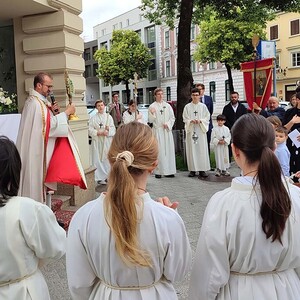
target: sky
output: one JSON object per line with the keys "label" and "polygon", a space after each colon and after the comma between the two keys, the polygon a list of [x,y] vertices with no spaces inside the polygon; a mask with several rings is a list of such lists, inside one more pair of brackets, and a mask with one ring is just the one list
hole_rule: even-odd
{"label": "sky", "polygon": [[82,0],[82,12],[80,16],[83,20],[83,34],[81,35],[85,42],[93,40],[93,27],[112,18],[117,16],[141,5],[141,0]]}

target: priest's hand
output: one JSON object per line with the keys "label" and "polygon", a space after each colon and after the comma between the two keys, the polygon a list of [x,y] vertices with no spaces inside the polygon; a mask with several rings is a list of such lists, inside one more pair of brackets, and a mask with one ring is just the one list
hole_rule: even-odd
{"label": "priest's hand", "polygon": [[174,202],[172,203],[168,197],[164,196],[165,197],[160,197],[156,199],[156,201],[168,207],[173,209],[177,209],[177,208],[179,204],[179,202]]}
{"label": "priest's hand", "polygon": [[65,112],[67,116],[72,115],[70,114],[75,114],[76,108],[75,110],[75,106],[72,102],[72,104],[68,104],[66,109]]}
{"label": "priest's hand", "polygon": [[57,102],[55,101],[51,106],[50,108],[53,114],[56,115],[60,113],[60,108]]}
{"label": "priest's hand", "polygon": [[153,107],[149,109],[150,113],[153,114],[156,112],[156,109]]}

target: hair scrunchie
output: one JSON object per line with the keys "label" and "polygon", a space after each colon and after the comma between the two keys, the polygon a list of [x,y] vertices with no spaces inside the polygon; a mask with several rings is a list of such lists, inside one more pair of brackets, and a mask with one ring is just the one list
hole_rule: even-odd
{"label": "hair scrunchie", "polygon": [[121,160],[125,161],[127,167],[131,166],[134,160],[134,155],[129,151],[124,151],[122,152],[117,154],[116,159],[117,160],[121,161]]}

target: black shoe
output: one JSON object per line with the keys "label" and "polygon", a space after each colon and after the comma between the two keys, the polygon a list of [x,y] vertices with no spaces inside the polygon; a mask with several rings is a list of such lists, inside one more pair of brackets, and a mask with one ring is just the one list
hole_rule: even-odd
{"label": "black shoe", "polygon": [[198,178],[207,178],[208,176],[208,174],[204,171],[200,171],[199,174]]}
{"label": "black shoe", "polygon": [[155,178],[161,179],[159,178],[163,177],[161,175],[157,175],[156,173]]}
{"label": "black shoe", "polygon": [[187,176],[190,177],[195,177],[196,176],[196,172],[194,171],[190,171],[189,175]]}
{"label": "black shoe", "polygon": [[165,175],[166,178],[174,178],[176,176],[173,174],[169,175]]}

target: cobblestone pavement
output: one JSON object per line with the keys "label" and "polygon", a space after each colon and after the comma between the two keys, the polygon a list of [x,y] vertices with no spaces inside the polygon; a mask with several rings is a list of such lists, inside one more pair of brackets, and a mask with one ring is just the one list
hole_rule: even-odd
{"label": "cobblestone pavement", "polygon": [[[178,172],[174,178],[165,178],[157,179],[152,176],[149,179],[147,188],[152,198],[156,198],[160,196],[167,196],[173,201],[179,201],[179,206],[178,211],[184,221],[190,241],[193,252],[194,253],[196,247],[204,212],[208,201],[214,193],[229,186],[230,182],[215,182],[200,180],[196,177],[192,178],[187,177],[188,172]],[[51,297],[52,300],[71,300],[67,285],[65,266],[65,256],[59,260],[48,264],[47,266],[43,267],[43,272],[48,284]],[[179,300],[187,300],[189,274],[184,281],[176,283],[175,286]],[[230,170],[232,176],[239,176],[239,170],[234,164]],[[214,176],[212,172],[210,176]]]}

